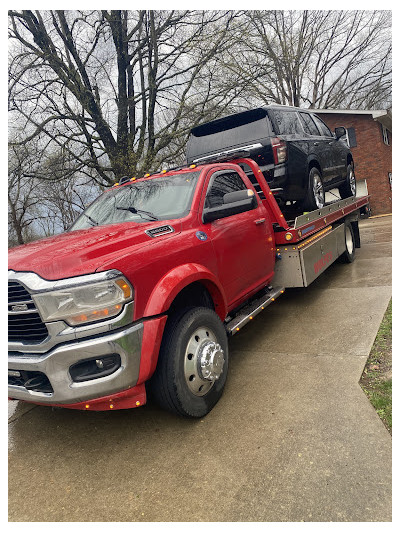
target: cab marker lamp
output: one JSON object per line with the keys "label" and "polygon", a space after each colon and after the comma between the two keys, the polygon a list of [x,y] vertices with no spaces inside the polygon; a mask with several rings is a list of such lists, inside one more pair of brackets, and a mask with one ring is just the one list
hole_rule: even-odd
{"label": "cab marker lamp", "polygon": [[73,285],[32,295],[34,301],[44,322],[49,322],[62,320],[72,326],[77,326],[115,317],[121,312],[125,303],[133,300],[133,290],[128,282],[121,274],[109,279],[104,279],[104,273],[101,280],[86,282],[82,281],[81,284]]}
{"label": "cab marker lamp", "polygon": [[130,181],[135,181],[136,179],[136,177],[132,177]]}
{"label": "cab marker lamp", "polygon": [[197,165],[193,164],[188,167],[192,169],[195,168],[197,167],[195,166]]}
{"label": "cab marker lamp", "polygon": [[145,178],[150,176],[150,173],[146,173],[144,176]]}

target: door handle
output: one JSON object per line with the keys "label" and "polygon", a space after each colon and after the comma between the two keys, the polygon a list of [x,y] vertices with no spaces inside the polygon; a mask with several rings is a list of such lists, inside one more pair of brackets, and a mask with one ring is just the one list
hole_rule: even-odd
{"label": "door handle", "polygon": [[258,219],[254,221],[256,225],[259,225],[265,223],[265,220],[267,219],[263,218],[262,219]]}

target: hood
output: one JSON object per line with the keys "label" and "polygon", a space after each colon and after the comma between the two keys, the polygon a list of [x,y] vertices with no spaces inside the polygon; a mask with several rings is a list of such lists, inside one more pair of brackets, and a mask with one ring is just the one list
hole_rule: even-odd
{"label": "hood", "polygon": [[152,221],[147,223],[135,224],[131,223],[115,224],[68,232],[20,246],[9,250],[9,269],[17,271],[27,271],[36,273],[45,279],[54,280],[92,273],[99,269],[103,263],[111,261],[114,255],[120,256],[122,249],[124,254],[129,250],[132,255],[138,250],[162,239],[170,238],[181,232],[181,223],[172,223],[175,232],[155,237],[148,236],[144,231],[168,225],[168,221]]}

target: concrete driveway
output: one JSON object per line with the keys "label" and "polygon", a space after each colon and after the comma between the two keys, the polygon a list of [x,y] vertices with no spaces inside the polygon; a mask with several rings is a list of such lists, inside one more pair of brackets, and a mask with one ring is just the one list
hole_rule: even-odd
{"label": "concrete driveway", "polygon": [[361,221],[362,247],[352,265],[335,264],[308,289],[290,290],[230,341],[231,367],[224,397],[205,420],[191,421],[177,418],[151,405],[134,410],[98,413],[35,407],[10,401],[9,446],[9,521],[391,521],[391,438],[359,386],[358,381],[391,295],[391,216]]}

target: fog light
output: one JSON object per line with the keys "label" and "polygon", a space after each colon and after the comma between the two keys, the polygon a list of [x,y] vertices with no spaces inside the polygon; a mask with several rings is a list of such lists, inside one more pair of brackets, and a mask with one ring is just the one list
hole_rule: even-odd
{"label": "fog light", "polygon": [[98,358],[82,360],[70,367],[69,372],[73,381],[76,382],[81,382],[107,376],[115,372],[121,365],[121,359],[119,354],[110,354]]}

